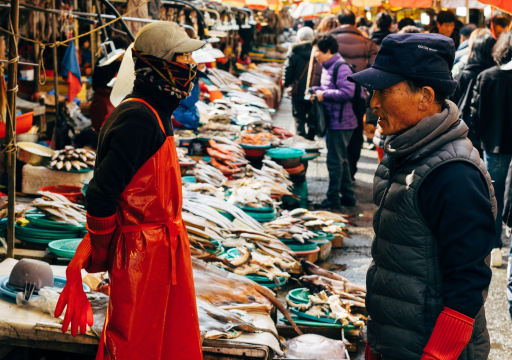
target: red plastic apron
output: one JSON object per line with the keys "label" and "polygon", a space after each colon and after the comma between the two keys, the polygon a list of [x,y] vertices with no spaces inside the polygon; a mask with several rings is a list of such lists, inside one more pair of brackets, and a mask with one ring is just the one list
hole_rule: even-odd
{"label": "red plastic apron", "polygon": [[[117,213],[118,224],[109,252],[109,270],[111,293],[105,324],[96,360],[150,360],[157,359],[202,360],[202,352],[188,237],[181,215],[182,193],[180,170],[173,136],[167,138],[162,147],[138,171],[120,197]],[[146,104],[155,114],[164,133],[164,127],[156,111],[142,99],[128,99]]]}

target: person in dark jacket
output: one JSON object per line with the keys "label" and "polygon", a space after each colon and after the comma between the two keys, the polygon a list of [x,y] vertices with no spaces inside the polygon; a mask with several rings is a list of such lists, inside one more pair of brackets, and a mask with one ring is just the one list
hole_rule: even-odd
{"label": "person in dark jacket", "polygon": [[436,26],[430,30],[430,33],[438,33],[445,36],[449,37],[454,41],[455,47],[457,49],[460,43],[460,38],[459,33],[455,27],[456,17],[454,13],[450,11],[446,10],[445,11],[441,11],[437,14],[436,19]]}
{"label": "person in dark jacket", "polygon": [[466,136],[468,128],[459,117],[457,106],[445,98],[455,91],[457,83],[450,75],[456,49],[452,40],[438,34],[422,34],[411,33],[387,35],[372,68],[349,76],[350,80],[375,91],[370,104],[378,116],[382,134],[386,136],[384,157],[376,171],[373,186],[374,211],[373,220],[375,235],[372,245],[372,263],[368,269],[366,304],[368,315],[368,340],[365,359],[436,360],[445,359],[486,360],[490,350],[490,340],[486,326],[484,302],[492,273],[486,261],[492,249],[495,235],[494,220],[496,213],[496,201],[491,179],[477,151]]}
{"label": "person in dark jacket", "polygon": [[398,29],[399,31],[406,27],[407,26],[415,26],[416,28],[416,24],[415,22],[412,18],[406,17],[404,18],[398,22]]}
{"label": "person in dark jacket", "polygon": [[493,180],[498,204],[498,215],[496,221],[496,236],[491,264],[495,266],[501,266],[501,253],[499,249],[503,246],[501,239],[502,229],[502,214],[504,206],[504,194],[507,171],[512,158],[512,141],[510,141],[512,134],[512,104],[510,100],[512,96],[512,73],[501,69],[500,65],[509,63],[512,59],[512,30],[501,35],[493,49],[493,58],[498,65],[481,72],[478,76],[475,83],[471,105],[471,123],[484,151],[484,159],[488,170]]}
{"label": "person in dark jacket", "polygon": [[477,30],[477,26],[471,23],[464,26],[460,29],[460,44],[456,52],[454,64],[455,64],[460,61],[461,57],[465,55],[469,54],[470,49],[469,48],[469,43],[470,37],[473,31]]}
{"label": "person in dark jacket", "polygon": [[316,60],[323,66],[321,85],[313,88],[316,97],[323,105],[325,115],[328,119],[327,148],[327,165],[329,173],[329,187],[327,193],[327,199],[320,204],[315,205],[316,208],[338,209],[342,206],[354,206],[356,201],[350,176],[347,148],[354,130],[357,126],[357,119],[352,107],[351,101],[354,97],[356,86],[347,80],[347,76],[353,73],[348,64],[335,65],[345,60],[338,54],[338,44],[335,38],[328,34],[319,34],[313,42]]}
{"label": "person in dark jacket", "polygon": [[[285,87],[295,86],[295,91],[292,87],[292,108],[297,134],[311,140],[315,137],[315,129],[314,118],[309,121],[308,117],[312,105],[310,101],[303,99],[306,89],[308,70],[311,55],[312,47],[311,43],[314,38],[314,33],[312,29],[308,27],[302,27],[297,34],[298,43],[292,45],[284,65],[283,74],[283,81]],[[306,132],[306,123],[308,129]]]}
{"label": "person in dark jacket", "polygon": [[370,38],[379,48],[383,39],[388,35],[392,33],[390,29],[393,23],[392,17],[388,14],[384,12],[381,12],[376,15],[375,21],[376,29],[371,33]]}
{"label": "person in dark jacket", "polygon": [[[340,26],[330,32],[336,39],[338,43],[339,53],[346,62],[354,66],[355,71],[360,71],[369,68],[373,63],[378,51],[377,45],[371,40],[366,38],[359,32],[355,26],[355,16],[352,11],[345,9],[337,14]],[[357,162],[359,161],[362,145],[364,141],[363,134],[363,124],[361,120],[355,130],[348,147],[348,155],[352,181],[355,181],[355,174],[357,170]],[[370,123],[375,119],[367,107],[367,122]]]}
{"label": "person in dark jacket", "polygon": [[483,71],[495,65],[492,55],[492,49],[496,42],[490,31],[486,29],[482,29],[477,37],[472,40],[472,44],[467,65],[464,68],[455,78],[458,82],[456,91],[450,99],[458,106],[461,118],[465,121],[469,128],[468,138],[472,141],[473,145],[481,152],[480,140],[472,123],[470,117],[470,107],[473,94],[473,89],[478,75]]}

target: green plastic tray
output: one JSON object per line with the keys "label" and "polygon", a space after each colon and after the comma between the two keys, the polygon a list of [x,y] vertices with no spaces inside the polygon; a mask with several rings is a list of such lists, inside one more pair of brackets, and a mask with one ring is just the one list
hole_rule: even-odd
{"label": "green plastic tray", "polygon": [[[296,316],[297,315],[291,314],[291,316],[296,324],[304,326],[321,327],[343,328],[345,332],[351,331],[352,330],[356,328],[354,325],[350,324],[348,326],[344,326],[340,323],[332,324],[313,321],[309,321],[300,319]],[[278,319],[285,323],[289,324],[289,321],[285,318]]]}
{"label": "green plastic tray", "polygon": [[309,161],[314,159],[320,156],[321,155],[320,152],[315,152],[313,153],[306,153],[302,156],[301,161]]}
{"label": "green plastic tray", "polygon": [[257,208],[259,207],[243,206],[238,206],[240,209],[246,212],[256,212],[269,213],[274,212],[274,208],[270,206],[271,207],[263,207]]}
{"label": "green plastic tray", "polygon": [[319,238],[317,238],[313,239],[310,239],[310,241],[315,243],[317,246],[321,246],[330,242],[330,240],[325,239],[315,240]]}
{"label": "green plastic tray", "polygon": [[52,230],[76,231],[80,231],[85,229],[85,224],[79,227],[71,224],[58,222],[48,219],[46,215],[38,213],[34,214],[26,214],[25,218],[29,221],[32,226],[43,229]]}
{"label": "green plastic tray", "polygon": [[304,245],[299,242],[296,242],[296,244],[286,244],[292,251],[297,252],[302,252],[315,250],[318,244],[318,243],[313,242],[309,241],[305,241]]}
{"label": "green plastic tray", "polygon": [[299,319],[324,323],[335,324],[339,322],[334,319],[325,317],[318,317],[307,314],[304,313],[299,311],[295,308],[291,307],[290,310],[291,312],[299,317]]}
{"label": "green plastic tray", "polygon": [[325,240],[327,237],[327,233],[326,233],[322,231],[317,230],[313,230],[311,231],[319,235],[319,236],[313,239],[320,240]]}
{"label": "green plastic tray", "polygon": [[277,213],[275,209],[271,212],[266,213],[264,212],[245,211],[247,215],[251,216],[252,217],[259,222],[264,222],[273,221],[277,217]]}
{"label": "green plastic tray", "polygon": [[226,251],[225,250],[224,248],[220,243],[220,242],[216,240],[210,239],[211,242],[216,246],[216,250],[211,250],[209,249],[205,250],[209,253],[216,254],[221,254]]}
{"label": "green plastic tray", "polygon": [[326,240],[329,240],[330,241],[334,239],[335,237],[335,235],[331,233],[326,233]]}
{"label": "green plastic tray", "polygon": [[58,256],[65,258],[72,259],[75,253],[78,246],[83,239],[78,238],[76,239],[68,239],[56,240],[52,241],[48,244],[49,250]]}
{"label": "green plastic tray", "polygon": [[42,229],[35,227],[30,224],[26,226],[22,227],[16,223],[15,227],[15,231],[16,235],[21,235],[27,237],[32,237],[36,238],[56,240],[57,239],[76,238],[80,236],[82,230],[59,230],[55,229],[51,230]]}
{"label": "green plastic tray", "polygon": [[194,176],[185,176],[181,178],[183,183],[184,182],[195,183],[196,181]]}
{"label": "green plastic tray", "polygon": [[264,149],[272,147],[270,143],[266,145],[252,145],[241,143],[240,142],[240,146],[243,148],[254,149]]}

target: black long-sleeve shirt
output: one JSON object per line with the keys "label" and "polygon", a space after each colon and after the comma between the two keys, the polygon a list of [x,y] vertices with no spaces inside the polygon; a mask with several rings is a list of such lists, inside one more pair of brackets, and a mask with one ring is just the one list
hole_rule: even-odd
{"label": "black long-sleeve shirt", "polygon": [[139,98],[144,100],[152,106],[158,113],[164,126],[166,134],[163,134],[155,115],[145,104],[135,101],[124,102],[115,109],[107,119],[101,130],[93,179],[89,183],[86,196],[88,213],[97,217],[106,217],[115,214],[118,204],[118,198],[143,164],[151,158],[163,145],[167,136],[173,136],[171,115],[178,106],[180,101],[142,82],[136,81],[133,92],[126,98]]}
{"label": "black long-sleeve shirt", "polygon": [[484,303],[483,291],[487,289],[491,281],[492,271],[485,262],[485,258],[489,255],[493,247],[495,235],[494,220],[486,182],[476,167],[470,164],[462,162],[452,162],[441,166],[426,177],[419,190],[418,202],[420,210],[438,241],[440,258],[440,265],[445,281],[443,292],[444,305],[474,319]]}

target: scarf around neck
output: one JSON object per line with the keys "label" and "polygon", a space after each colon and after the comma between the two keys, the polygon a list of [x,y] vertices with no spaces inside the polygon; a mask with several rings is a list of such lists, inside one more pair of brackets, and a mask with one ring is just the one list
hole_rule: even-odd
{"label": "scarf around neck", "polygon": [[450,101],[446,101],[442,112],[426,117],[404,133],[399,135],[388,136],[385,143],[385,152],[390,156],[396,158],[407,156],[422,148],[444,133],[459,120],[459,113],[456,104]]}
{"label": "scarf around neck", "polygon": [[197,64],[187,64],[170,61],[147,54],[138,52],[134,47],[132,51],[133,56],[137,59],[135,63],[135,73],[136,79],[170,95],[179,99],[183,99],[188,97],[194,85],[193,82],[197,72]]}

